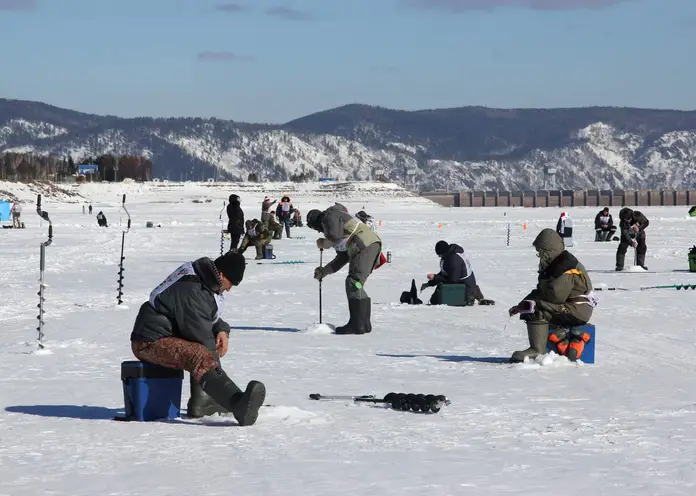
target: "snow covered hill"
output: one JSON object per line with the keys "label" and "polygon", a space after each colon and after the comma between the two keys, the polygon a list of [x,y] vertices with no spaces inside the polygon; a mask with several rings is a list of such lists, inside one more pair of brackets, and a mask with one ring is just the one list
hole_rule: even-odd
{"label": "snow covered hill", "polygon": [[656,188],[690,188],[696,186],[696,112],[611,108],[501,110],[476,107],[407,112],[354,104],[318,113],[278,126],[239,123],[217,119],[187,118],[123,118],[85,114],[38,103],[0,99],[0,151],[28,152],[61,156],[96,157],[104,153],[145,155],[153,161],[155,177],[179,180],[219,177],[245,181],[253,172],[260,180],[283,181],[300,178],[316,179],[328,175],[340,180],[367,180],[382,170],[388,180],[403,182],[408,170],[415,171],[415,183],[420,190],[451,189],[543,189],[545,167],[556,168],[556,187],[565,189]]}

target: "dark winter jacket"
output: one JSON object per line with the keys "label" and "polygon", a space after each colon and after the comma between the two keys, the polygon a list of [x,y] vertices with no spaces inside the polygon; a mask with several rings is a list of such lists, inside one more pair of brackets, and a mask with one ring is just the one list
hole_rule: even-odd
{"label": "dark winter jacket", "polygon": [[552,315],[569,314],[580,321],[588,322],[592,314],[593,308],[589,303],[588,296],[593,289],[590,278],[582,264],[569,252],[565,250],[563,241],[557,233],[550,229],[543,229],[535,240],[534,245],[540,255],[540,266],[537,287],[526,296],[523,300],[534,300],[539,311]]}
{"label": "dark winter jacket", "polygon": [[595,230],[604,230],[611,229],[614,225],[612,216],[609,212],[605,215],[603,210],[596,215],[594,223],[595,227]]}
{"label": "dark winter jacket", "polygon": [[[649,223],[648,219],[639,211],[631,211],[631,215],[629,219],[620,219],[621,242],[630,244],[634,238],[644,232],[644,230],[648,227]],[[637,234],[632,228],[637,225],[639,229]]]}
{"label": "dark winter jacket", "polygon": [[294,211],[294,208],[288,197],[284,197],[278,205],[276,209],[276,216],[280,222],[281,221],[290,220]]}
{"label": "dark winter jacket", "polygon": [[108,222],[106,216],[100,211],[96,216],[98,223],[99,226],[107,226],[108,224]]}
{"label": "dark winter jacket", "polygon": [[138,313],[131,336],[131,341],[153,341],[168,337],[178,337],[188,341],[201,343],[209,349],[215,349],[215,339],[219,332],[230,332],[230,326],[219,317],[220,309],[222,284],[219,273],[210,259],[205,257],[184,264],[171,274],[156,288],[151,292],[149,300],[142,304]]}
{"label": "dark winter jacket", "polygon": [[239,235],[243,235],[245,232],[245,225],[244,213],[238,200],[235,202],[232,201],[228,204],[227,209],[228,223],[227,230],[230,234]]}
{"label": "dark winter jacket", "polygon": [[463,284],[471,288],[477,285],[475,276],[469,260],[462,247],[456,244],[450,244],[449,250],[441,256],[440,265],[440,272],[434,276],[434,278],[427,282],[428,286],[434,286],[440,284]]}

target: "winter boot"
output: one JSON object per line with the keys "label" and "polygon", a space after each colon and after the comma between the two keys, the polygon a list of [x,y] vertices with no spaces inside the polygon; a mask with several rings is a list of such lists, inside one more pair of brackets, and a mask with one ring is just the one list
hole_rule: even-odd
{"label": "winter boot", "polygon": [[259,410],[265,400],[266,392],[265,386],[260,382],[251,380],[248,384],[246,389],[243,393],[219,366],[218,367],[207,372],[201,377],[200,384],[202,389],[221,405],[233,414],[240,426],[252,425],[256,422]]}
{"label": "winter boot", "polygon": [[221,414],[229,413],[229,411],[223,407],[210,397],[193,378],[190,378],[190,398],[187,407],[187,415],[191,418],[200,418],[218,413]]}
{"label": "winter boot", "polygon": [[534,322],[528,322],[527,325],[528,337],[530,345],[528,349],[514,352],[510,360],[511,363],[523,362],[525,357],[532,359],[536,358],[538,355],[542,355],[546,353],[546,345],[548,340],[549,328],[548,323]]}
{"label": "winter boot", "polygon": [[371,298],[366,299],[362,300],[359,300],[363,302],[364,308],[365,330],[366,333],[370,333],[372,331],[371,318]]}
{"label": "winter boot", "polygon": [[351,334],[362,334],[366,333],[366,324],[365,313],[367,308],[366,304],[362,303],[365,300],[353,299],[349,299],[348,301],[350,317],[348,324],[336,328],[335,333],[340,335]]}
{"label": "winter boot", "polygon": [[263,247],[261,244],[257,244],[255,247],[256,251],[256,255],[255,260],[259,260],[264,258],[263,255]]}

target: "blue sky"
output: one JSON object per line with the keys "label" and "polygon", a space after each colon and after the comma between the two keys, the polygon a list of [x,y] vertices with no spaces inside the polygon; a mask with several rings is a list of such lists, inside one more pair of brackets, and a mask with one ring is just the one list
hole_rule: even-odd
{"label": "blue sky", "polygon": [[497,107],[560,107],[600,105],[696,109],[696,0],[130,0],[0,0],[0,97],[40,101],[85,112],[125,116],[210,116],[252,122],[280,122],[348,103],[364,103],[402,109],[414,109],[481,105]]}

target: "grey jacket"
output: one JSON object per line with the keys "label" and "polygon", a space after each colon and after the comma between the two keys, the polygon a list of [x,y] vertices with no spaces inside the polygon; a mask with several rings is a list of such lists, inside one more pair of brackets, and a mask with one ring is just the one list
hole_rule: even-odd
{"label": "grey jacket", "polygon": [[154,341],[167,337],[176,337],[202,344],[210,349],[215,349],[215,339],[219,332],[230,333],[230,326],[219,317],[221,301],[221,281],[219,273],[211,260],[207,256],[192,262],[187,262],[171,274],[156,288],[151,292],[149,300],[141,305],[131,336],[131,341]]}
{"label": "grey jacket", "polygon": [[327,240],[333,243],[337,253],[336,257],[326,265],[327,273],[336,272],[348,263],[354,257],[368,246],[378,242],[381,252],[381,238],[365,224],[348,213],[343,205],[337,203],[323,212],[322,227],[321,231]]}

